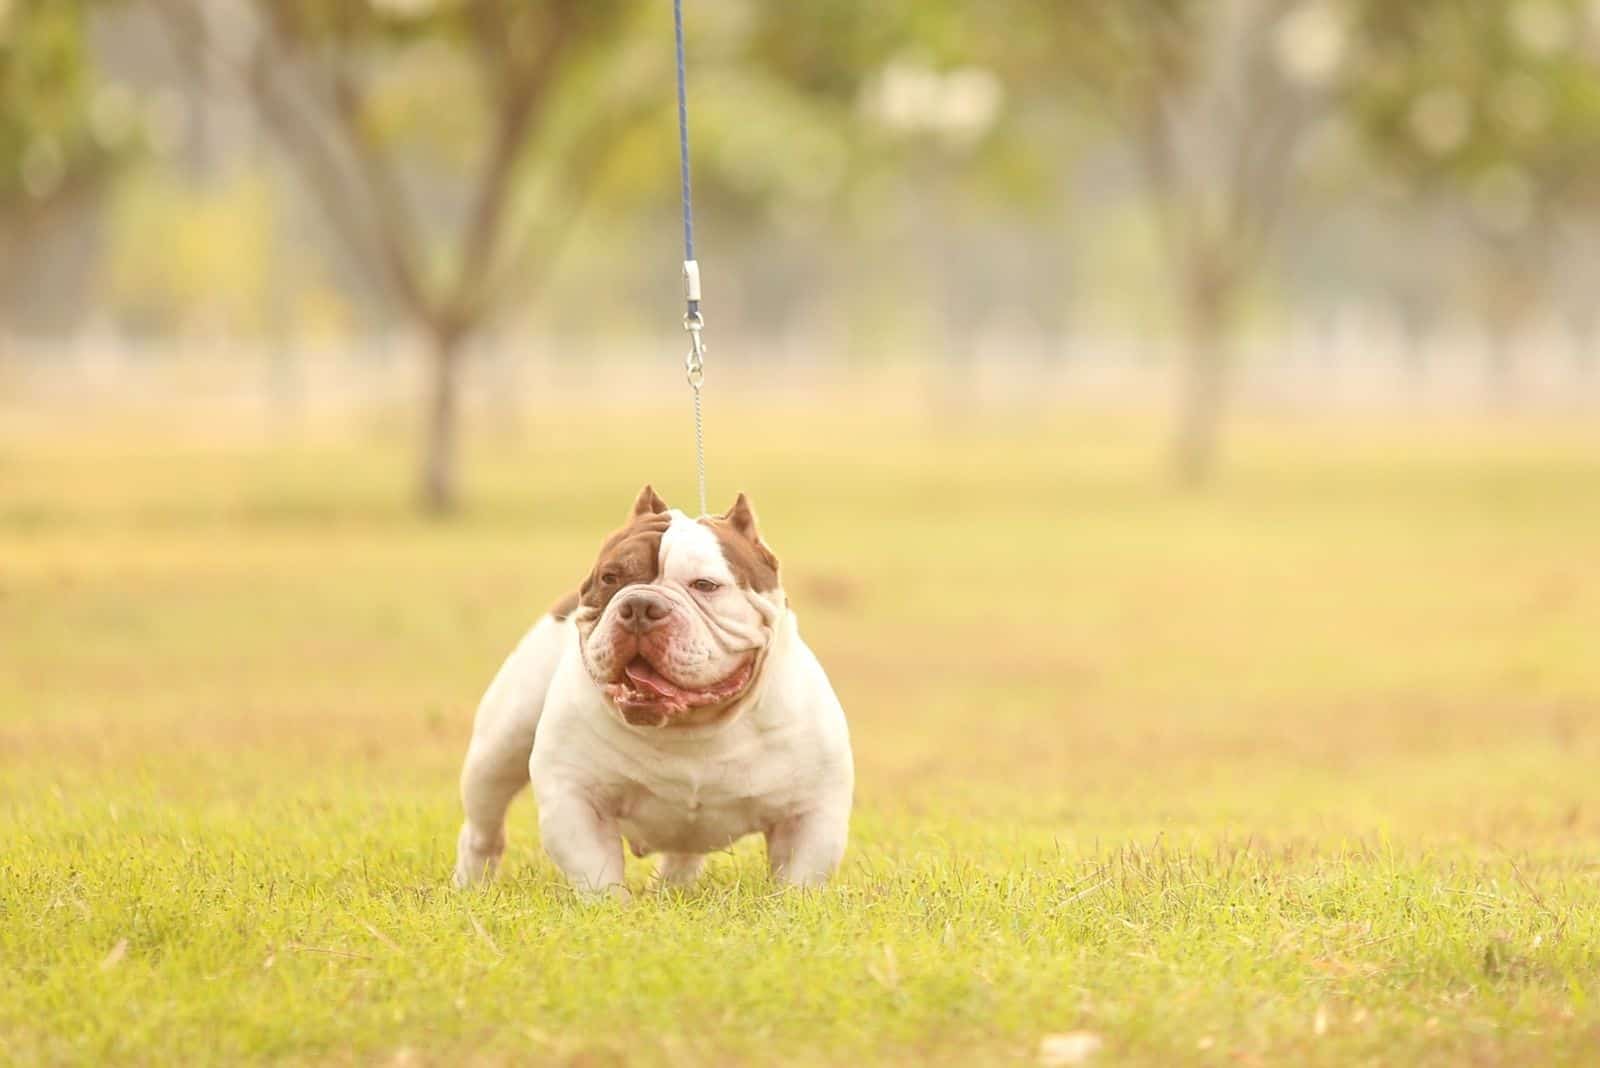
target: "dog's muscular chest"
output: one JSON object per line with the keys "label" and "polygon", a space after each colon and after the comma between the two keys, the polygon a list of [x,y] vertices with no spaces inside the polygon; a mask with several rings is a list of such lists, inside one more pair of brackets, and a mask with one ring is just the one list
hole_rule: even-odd
{"label": "dog's muscular chest", "polygon": [[598,791],[597,805],[605,815],[612,817],[636,853],[667,852],[701,853],[724,848],[746,834],[762,832],[792,816],[814,790],[807,774],[812,768],[781,740],[761,740],[714,754],[678,755],[656,759],[615,776]]}

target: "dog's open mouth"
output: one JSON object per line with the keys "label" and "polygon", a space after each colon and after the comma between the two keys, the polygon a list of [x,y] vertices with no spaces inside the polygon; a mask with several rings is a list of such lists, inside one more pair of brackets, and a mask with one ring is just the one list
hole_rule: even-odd
{"label": "dog's open mouth", "polygon": [[607,685],[606,692],[630,724],[645,726],[660,726],[685,713],[722,702],[739,694],[750,680],[754,659],[747,659],[727,677],[705,689],[691,689],[680,686],[662,674],[642,656],[637,656],[625,666],[623,678]]}

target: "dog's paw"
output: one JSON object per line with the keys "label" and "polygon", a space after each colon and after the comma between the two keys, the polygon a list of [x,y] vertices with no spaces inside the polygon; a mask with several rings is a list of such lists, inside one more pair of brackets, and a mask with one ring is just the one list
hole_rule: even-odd
{"label": "dog's paw", "polygon": [[493,877],[505,848],[505,834],[492,837],[476,834],[470,825],[463,825],[458,841],[457,860],[453,877],[454,886],[464,889],[485,883]]}
{"label": "dog's paw", "polygon": [[575,885],[573,889],[579,902],[590,906],[601,906],[610,904],[627,905],[633,902],[633,893],[623,884],[613,884],[597,888]]}

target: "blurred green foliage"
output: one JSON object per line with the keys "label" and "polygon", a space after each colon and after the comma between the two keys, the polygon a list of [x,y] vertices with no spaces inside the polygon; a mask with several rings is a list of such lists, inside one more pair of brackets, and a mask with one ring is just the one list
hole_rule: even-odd
{"label": "blurred green foliage", "polygon": [[[1259,125],[1268,136],[1242,140],[1241,169],[1273,153],[1272,126],[1310,93],[1360,136],[1358,147],[1375,166],[1442,195],[1463,197],[1487,226],[1514,227],[1541,213],[1589,212],[1600,197],[1600,20],[1583,0],[1413,0],[1262,0],[1226,5],[1199,0],[891,1],[872,5],[830,0],[802,6],[711,0],[688,5],[695,149],[704,210],[756,231],[798,219],[794,238],[819,237],[818,224],[845,229],[862,243],[902,241],[908,220],[933,209],[947,225],[1015,216],[1059,232],[1088,206],[1071,188],[1082,159],[1120,141],[1133,157],[1148,152],[1148,127],[1208,92],[1221,56],[1240,130]],[[633,216],[668,217],[675,187],[667,8],[631,0],[528,5],[506,0],[377,0],[332,4],[308,0],[239,3],[298,58],[294,70],[266,70],[264,50],[236,57],[252,86],[269,74],[331,96],[330,116],[349,123],[352,145],[380,148],[399,162],[397,183],[426,202],[408,221],[417,231],[416,284],[443,317],[469,315],[487,298],[459,283],[471,250],[446,237],[474,207],[470,187],[498,125],[527,118],[495,109],[534,78],[552,89],[517,157],[503,229],[528,239],[529,255],[498,249],[491,268],[521,279],[540,276],[558,234],[588,201],[603,205],[610,225]],[[137,136],[142,103],[126,85],[97,76],[86,34],[101,9],[164,11],[187,5],[6,0],[0,13],[0,199],[13,205],[41,199],[95,175]],[[1213,213],[1210,198],[1184,202],[1187,215]],[[1114,220],[1121,206],[1103,197],[1095,208]]]}
{"label": "blurred green foliage", "polygon": [[1351,81],[1353,113],[1364,125],[1382,162],[1420,181],[1464,184],[1475,204],[1478,221],[1491,229],[1514,230],[1531,224],[1536,214],[1571,208],[1592,212],[1600,202],[1600,14],[1579,0],[1523,0],[1499,5],[1459,0],[1409,0],[1405,4],[1369,3],[1362,7],[1366,56]]}
{"label": "blurred green foliage", "polygon": [[[1588,0],[692,0],[686,4],[696,193],[717,330],[789,343],[810,331],[849,357],[934,352],[971,367],[987,344],[1057,361],[1103,327],[1187,374],[1187,450],[1210,451],[1249,329],[1307,320],[1322,332],[1341,306],[1363,305],[1407,339],[1409,360],[1426,348],[1429,331],[1484,333],[1501,364],[1543,311],[1593,320],[1576,344],[1600,348],[1600,320],[1587,293],[1600,280],[1600,8]],[[234,149],[207,161],[183,142],[200,140],[192,128],[157,146],[159,175],[140,174],[106,200],[112,215],[96,276],[117,324],[183,329],[192,317],[226,323],[228,331],[284,331],[285,309],[321,308],[318,321],[401,328],[434,352],[432,408],[441,442],[453,435],[454,367],[495,322],[514,317],[554,346],[659,338],[676,320],[676,146],[670,5],[645,0],[0,0],[0,201],[30,210],[96,178],[139,139],[140,115],[217,112]],[[175,62],[151,71],[165,29]]]}
{"label": "blurred green foliage", "polygon": [[1349,112],[1377,166],[1396,179],[1413,207],[1442,200],[1457,205],[1458,226],[1479,248],[1469,267],[1472,300],[1488,330],[1490,385],[1502,402],[1512,391],[1515,337],[1544,306],[1556,304],[1580,336],[1578,366],[1590,366],[1597,327],[1590,291],[1600,235],[1594,224],[1600,204],[1600,7],[1577,0],[1521,0],[1500,4],[1429,0],[1390,4],[1373,1],[1360,6],[1363,53],[1349,77]]}
{"label": "blurred green foliage", "polygon": [[21,210],[70,192],[105,174],[112,162],[135,144],[138,132],[133,100],[126,90],[99,85],[91,69],[85,31],[89,5],[69,0],[3,0],[0,4],[0,211]]}

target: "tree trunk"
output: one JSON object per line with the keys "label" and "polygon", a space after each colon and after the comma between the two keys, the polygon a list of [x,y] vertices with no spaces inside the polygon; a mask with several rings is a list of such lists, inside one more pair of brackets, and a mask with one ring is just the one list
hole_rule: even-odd
{"label": "tree trunk", "polygon": [[1200,269],[1186,284],[1182,323],[1184,332],[1180,354],[1178,406],[1172,456],[1172,473],[1179,486],[1195,489],[1211,481],[1217,464],[1228,377],[1227,339],[1232,286],[1220,271]]}
{"label": "tree trunk", "polygon": [[425,513],[437,516],[453,513],[459,505],[459,402],[461,350],[461,338],[451,330],[435,330],[430,333],[428,400],[419,489],[419,503]]}
{"label": "tree trunk", "polygon": [[1494,320],[1489,323],[1485,379],[1486,399],[1490,408],[1496,411],[1504,411],[1514,407],[1518,392],[1516,360],[1516,328],[1510,321]]}
{"label": "tree trunk", "polygon": [[1396,298],[1396,311],[1402,336],[1401,356],[1408,389],[1413,400],[1420,397],[1425,390],[1429,374],[1429,344],[1434,326],[1432,311],[1408,294]]}
{"label": "tree trunk", "polygon": [[1570,313],[1568,317],[1569,329],[1572,339],[1572,364],[1579,386],[1587,386],[1595,382],[1600,364],[1600,314],[1593,314],[1587,309]]}

